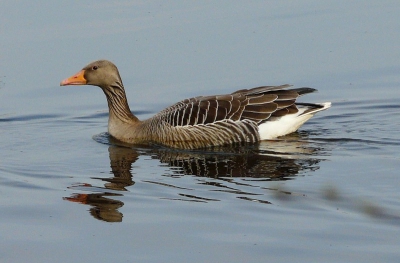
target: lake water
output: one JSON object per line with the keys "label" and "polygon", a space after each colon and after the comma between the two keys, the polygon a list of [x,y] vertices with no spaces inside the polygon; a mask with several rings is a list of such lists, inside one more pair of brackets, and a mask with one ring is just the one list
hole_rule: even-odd
{"label": "lake water", "polygon": [[[400,4],[396,1],[217,1],[188,2],[184,1],[123,1],[115,3],[101,0],[85,2],[4,1],[0,13],[0,197],[0,262],[400,262],[400,196],[399,192],[400,148],[400,48]],[[178,101],[191,96],[229,93],[235,90],[263,85],[291,84],[316,88],[320,91],[301,99],[308,102],[332,101],[332,108],[318,114],[297,132],[279,140],[246,146],[202,151],[182,151],[163,148],[121,147],[107,135],[107,102],[100,89],[88,86],[59,87],[60,81],[76,72],[89,62],[102,58],[113,60],[119,68],[132,110],[141,120]]]}

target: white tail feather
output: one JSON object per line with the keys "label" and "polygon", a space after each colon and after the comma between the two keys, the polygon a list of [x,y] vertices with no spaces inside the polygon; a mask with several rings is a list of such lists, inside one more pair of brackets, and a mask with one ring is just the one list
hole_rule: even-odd
{"label": "white tail feather", "polygon": [[297,130],[308,120],[318,112],[327,109],[331,106],[331,102],[327,102],[323,103],[313,104],[322,106],[322,108],[318,107],[314,108],[313,109],[312,104],[308,105],[297,105],[299,111],[294,114],[289,114],[282,117],[267,121],[258,126],[259,130],[260,138],[262,140],[276,139],[275,138],[289,134]]}

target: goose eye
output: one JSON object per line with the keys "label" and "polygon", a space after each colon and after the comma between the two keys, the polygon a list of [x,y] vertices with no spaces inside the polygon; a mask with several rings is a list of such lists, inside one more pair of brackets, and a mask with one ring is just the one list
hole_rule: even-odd
{"label": "goose eye", "polygon": [[98,66],[94,66],[93,65],[92,70],[97,70],[98,68]]}

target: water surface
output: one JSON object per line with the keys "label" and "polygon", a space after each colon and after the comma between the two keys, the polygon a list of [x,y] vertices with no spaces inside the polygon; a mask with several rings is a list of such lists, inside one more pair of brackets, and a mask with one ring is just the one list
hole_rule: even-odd
{"label": "water surface", "polygon": [[[74,261],[125,262],[399,262],[400,206],[398,191],[400,100],[398,88],[400,83],[398,16],[400,5],[392,1],[362,3],[306,1],[296,3],[284,1],[278,3],[229,1],[193,3],[175,2],[141,2],[36,3],[4,3],[0,20],[2,35],[0,42],[0,162],[1,228],[0,257],[1,262],[69,262]],[[227,93],[241,88],[288,83],[316,88],[320,91],[301,99],[308,102],[333,101],[333,108],[320,113],[297,132],[274,141],[242,146],[190,151],[174,150],[162,147],[128,147],[112,140],[107,133],[107,103],[102,91],[95,87],[58,87],[60,80],[73,74],[89,62],[100,58],[112,59],[120,69],[132,111],[141,119],[149,117],[165,107],[187,97]]]}

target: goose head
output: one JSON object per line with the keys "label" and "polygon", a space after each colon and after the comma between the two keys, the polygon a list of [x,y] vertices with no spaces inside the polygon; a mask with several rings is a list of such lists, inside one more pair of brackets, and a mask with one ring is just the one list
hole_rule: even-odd
{"label": "goose head", "polygon": [[73,85],[88,85],[99,86],[104,90],[113,87],[118,87],[123,88],[122,82],[117,67],[111,62],[107,60],[98,60],[87,65],[80,71],[74,75],[68,78],[61,81],[60,86]]}

